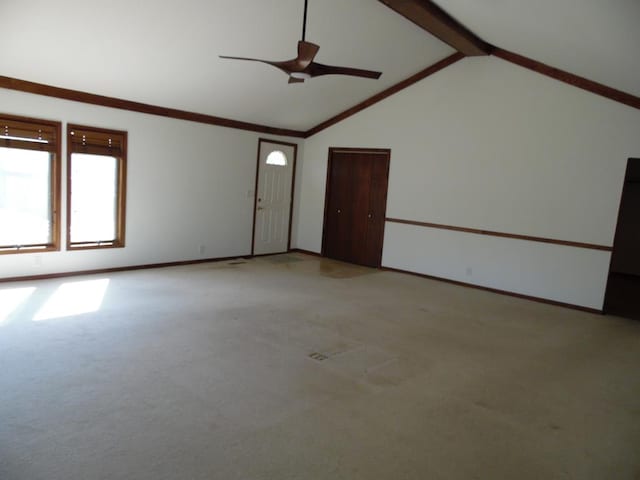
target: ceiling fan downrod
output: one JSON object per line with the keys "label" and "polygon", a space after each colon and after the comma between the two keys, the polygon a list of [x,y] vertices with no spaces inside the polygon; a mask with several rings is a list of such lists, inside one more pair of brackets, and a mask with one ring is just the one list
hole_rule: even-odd
{"label": "ceiling fan downrod", "polygon": [[304,7],[303,24],[302,37],[302,41],[305,41],[306,33],[307,10],[308,1],[309,0],[305,0]]}

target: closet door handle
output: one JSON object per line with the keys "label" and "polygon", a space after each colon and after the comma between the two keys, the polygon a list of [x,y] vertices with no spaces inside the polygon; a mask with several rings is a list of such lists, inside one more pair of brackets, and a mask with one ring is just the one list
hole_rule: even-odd
{"label": "closet door handle", "polygon": [[369,217],[371,219],[373,216],[372,212],[371,214],[370,212],[368,215],[368,219]]}

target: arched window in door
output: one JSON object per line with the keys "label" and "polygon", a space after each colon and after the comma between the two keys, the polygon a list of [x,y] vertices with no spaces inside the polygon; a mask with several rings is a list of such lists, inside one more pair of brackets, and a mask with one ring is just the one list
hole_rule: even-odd
{"label": "arched window in door", "polygon": [[268,165],[283,166],[287,166],[287,158],[283,151],[278,150],[274,150],[267,156],[266,163]]}

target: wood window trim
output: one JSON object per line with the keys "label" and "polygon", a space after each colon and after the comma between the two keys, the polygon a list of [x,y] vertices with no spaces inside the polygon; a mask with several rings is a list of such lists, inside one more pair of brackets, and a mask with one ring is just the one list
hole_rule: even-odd
{"label": "wood window trim", "polygon": [[[28,141],[12,140],[6,141],[0,137],[0,147],[47,151],[52,154],[51,163],[50,187],[51,209],[51,242],[46,244],[37,244],[13,246],[0,246],[0,255],[6,255],[51,252],[60,251],[61,195],[61,167],[62,163],[61,146],[62,125],[60,121],[46,120],[1,113],[0,122],[10,125],[8,126],[29,125],[24,131],[25,138],[37,138],[36,134],[31,136],[28,131],[35,132],[43,130],[43,137],[50,143],[46,144],[36,144]],[[5,125],[3,124],[1,135],[5,133]],[[34,147],[39,145],[43,148]]]}
{"label": "wood window trim", "polygon": [[[68,251],[99,249],[125,248],[126,215],[127,154],[127,146],[128,136],[126,131],[115,130],[74,124],[67,124],[67,224],[66,247]],[[118,161],[116,224],[116,230],[115,239],[106,241],[71,242],[71,208],[72,186],[71,169],[72,157],[73,153],[82,153],[114,156]],[[85,146],[82,141],[76,140],[86,133],[88,139]],[[108,138],[114,139],[111,148],[108,144]]]}

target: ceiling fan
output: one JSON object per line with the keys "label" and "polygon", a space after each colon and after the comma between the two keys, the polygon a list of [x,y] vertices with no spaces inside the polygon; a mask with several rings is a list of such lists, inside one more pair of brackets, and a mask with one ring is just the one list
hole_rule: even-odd
{"label": "ceiling fan", "polygon": [[298,42],[298,54],[296,58],[284,61],[274,61],[252,58],[225,56],[219,58],[261,62],[276,67],[289,75],[289,83],[301,83],[310,78],[323,75],[335,74],[377,79],[381,76],[381,72],[360,69],[348,67],[334,66],[321,64],[313,61],[320,47],[313,43],[305,41],[306,30],[307,8],[308,0],[305,0],[302,36],[302,40]]}

